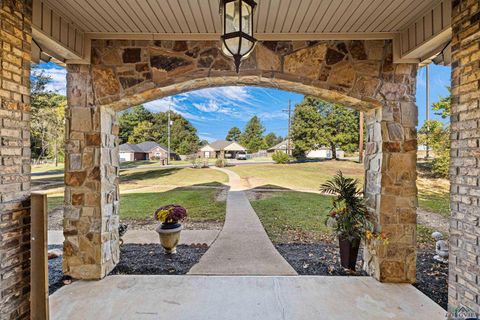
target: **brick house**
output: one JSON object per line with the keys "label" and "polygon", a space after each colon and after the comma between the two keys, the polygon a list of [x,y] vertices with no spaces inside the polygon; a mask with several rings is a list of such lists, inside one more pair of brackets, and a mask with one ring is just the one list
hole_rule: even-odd
{"label": "brick house", "polygon": [[203,158],[217,158],[224,159],[222,158],[232,159],[236,158],[237,154],[242,153],[246,153],[246,148],[234,141],[218,140],[203,147],[199,150],[199,156]]}
{"label": "brick house", "polygon": [[[126,143],[119,146],[120,160],[121,162],[128,161],[151,160],[159,160],[166,159],[168,152],[168,148],[157,143],[152,141],[148,141],[137,144],[132,144]],[[171,151],[170,156],[171,159],[178,159],[178,156],[175,152]]]}

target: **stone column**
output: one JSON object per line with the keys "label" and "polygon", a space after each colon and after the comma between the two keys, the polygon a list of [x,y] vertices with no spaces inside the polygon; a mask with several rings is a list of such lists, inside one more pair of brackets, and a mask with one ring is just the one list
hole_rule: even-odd
{"label": "stone column", "polygon": [[64,273],[78,279],[100,279],[110,272],[119,260],[118,215],[119,200],[118,183],[119,164],[118,141],[118,133],[119,129],[116,119],[116,113],[112,110],[96,106],[90,66],[86,65],[68,65],[67,88],[68,109],[66,115],[65,203],[64,220],[64,234],[65,238],[63,264]]}
{"label": "stone column", "polygon": [[28,319],[30,315],[30,305],[29,301],[30,289],[30,156],[30,87],[29,78],[30,74],[31,26],[31,1],[0,1],[0,144],[0,300],[0,319]]}
{"label": "stone column", "polygon": [[364,256],[366,270],[377,279],[383,282],[402,282],[413,283],[416,279],[416,209],[417,205],[416,172],[416,157],[417,145],[416,141],[417,109],[415,102],[415,88],[416,66],[407,64],[398,64],[394,65],[386,59],[382,67],[382,73],[381,77],[383,81],[378,98],[383,104],[383,108],[366,112],[367,138],[365,157],[365,195],[371,211],[375,214],[377,231],[382,232],[389,238],[389,244],[385,245],[380,241],[373,241],[369,244]]}
{"label": "stone column", "polygon": [[450,171],[451,193],[451,212],[449,244],[450,248],[449,273],[449,310],[453,315],[456,309],[463,306],[480,315],[480,6],[478,1],[472,0],[460,1],[452,1],[452,72],[451,150]]}

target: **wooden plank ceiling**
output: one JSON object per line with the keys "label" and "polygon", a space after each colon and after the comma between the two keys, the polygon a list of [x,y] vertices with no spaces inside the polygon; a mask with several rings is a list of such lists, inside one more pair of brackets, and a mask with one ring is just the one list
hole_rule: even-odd
{"label": "wooden plank ceiling", "polygon": [[[264,39],[273,34],[330,34],[353,33],[363,34],[374,33],[396,33],[406,28],[409,24],[435,5],[439,0],[257,0],[258,5],[255,18],[256,37]],[[45,0],[47,4],[64,19],[74,24],[87,33],[97,34],[122,33],[155,34],[219,34],[221,26],[219,14],[219,0]]]}

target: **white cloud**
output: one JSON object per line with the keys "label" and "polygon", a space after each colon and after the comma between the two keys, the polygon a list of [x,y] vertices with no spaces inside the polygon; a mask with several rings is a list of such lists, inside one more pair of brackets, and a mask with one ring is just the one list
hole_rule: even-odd
{"label": "white cloud", "polygon": [[163,112],[168,111],[169,107],[172,110],[176,111],[178,107],[178,102],[176,98],[172,96],[170,96],[164,98],[149,102],[148,102],[144,104],[145,108],[153,112]]}
{"label": "white cloud", "polygon": [[248,88],[242,87],[230,86],[228,87],[221,87],[207,88],[190,92],[185,93],[180,96],[187,97],[193,97],[202,98],[210,100],[232,100],[240,102],[248,102],[248,100],[252,98],[247,89]]}
{"label": "white cloud", "polygon": [[49,76],[51,80],[49,82],[46,86],[46,91],[54,92],[59,94],[66,95],[66,69],[63,68],[43,66],[41,64],[35,69],[43,73],[48,76]]}
{"label": "white cloud", "polygon": [[213,100],[210,100],[206,103],[193,103],[193,106],[202,112],[213,113],[234,114],[234,110],[230,108],[222,107],[219,105],[217,101]]}

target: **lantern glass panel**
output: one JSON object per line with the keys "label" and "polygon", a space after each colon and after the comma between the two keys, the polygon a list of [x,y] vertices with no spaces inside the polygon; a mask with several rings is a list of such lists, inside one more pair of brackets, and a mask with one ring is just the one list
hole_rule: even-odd
{"label": "lantern glass panel", "polygon": [[243,38],[241,44],[240,51],[240,55],[242,55],[244,59],[245,58],[247,57],[254,45],[254,43],[247,39]]}
{"label": "lantern glass panel", "polygon": [[224,12],[225,16],[224,22],[225,24],[225,33],[232,33],[230,32],[240,31],[239,7],[239,5],[238,0],[226,3]]}
{"label": "lantern glass panel", "polygon": [[252,10],[251,6],[243,2],[242,3],[242,31],[247,34],[252,36],[253,35],[252,24],[252,14],[251,10]]}
{"label": "lantern glass panel", "polygon": [[232,56],[232,54],[238,54],[238,49],[240,45],[240,37],[236,37],[232,38],[226,39],[224,44],[222,44],[222,49],[225,54],[229,56]]}

